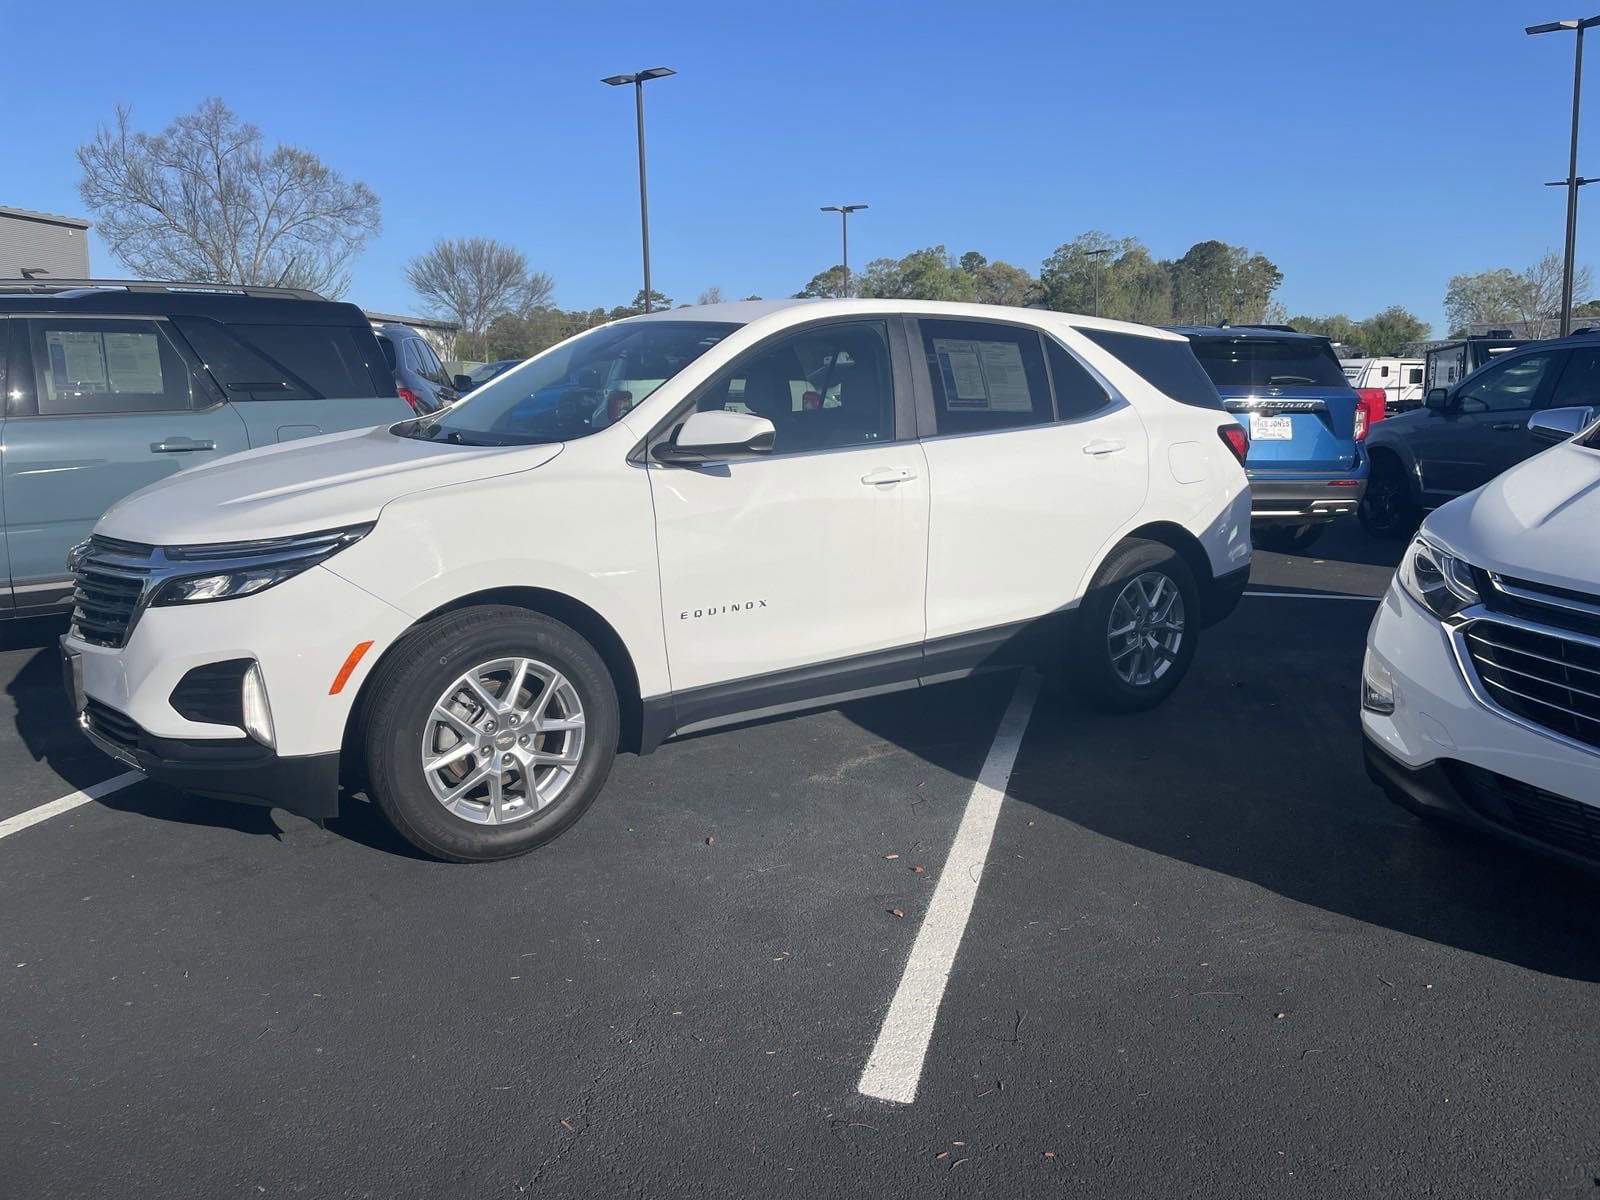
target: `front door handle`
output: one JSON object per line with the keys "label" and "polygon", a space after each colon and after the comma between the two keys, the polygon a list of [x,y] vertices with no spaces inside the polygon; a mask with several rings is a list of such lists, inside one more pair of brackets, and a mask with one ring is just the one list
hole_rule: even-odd
{"label": "front door handle", "polygon": [[866,485],[889,485],[913,480],[917,477],[915,472],[907,468],[880,468],[861,476],[861,482]]}
{"label": "front door handle", "polygon": [[1126,442],[1120,439],[1095,439],[1083,445],[1082,453],[1086,455],[1099,456],[1115,453],[1126,449]]}
{"label": "front door handle", "polygon": [[1501,422],[1491,425],[1492,429],[1498,431],[1512,431],[1525,428],[1524,424],[1520,422]]}
{"label": "front door handle", "polygon": [[215,451],[216,443],[212,440],[193,439],[185,437],[170,437],[162,441],[150,444],[150,451],[156,453],[179,453],[203,451]]}

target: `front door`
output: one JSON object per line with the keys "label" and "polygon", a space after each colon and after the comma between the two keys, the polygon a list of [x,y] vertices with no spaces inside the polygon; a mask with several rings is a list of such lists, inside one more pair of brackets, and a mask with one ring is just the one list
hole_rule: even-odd
{"label": "front door", "polygon": [[666,649],[680,723],[874,685],[889,679],[914,680],[922,645],[929,485],[922,450],[911,436],[908,393],[896,404],[897,370],[888,320],[821,323],[762,344],[737,360],[699,391],[695,407],[749,412],[772,419],[777,435],[771,454],[696,467],[649,465],[656,521]]}
{"label": "front door", "polygon": [[71,587],[65,560],[71,546],[87,537],[104,511],[129,493],[190,465],[249,448],[243,423],[229,405],[214,403],[209,392],[196,384],[191,364],[169,335],[164,321],[136,318],[51,316],[10,322],[26,327],[23,355],[14,355],[8,414],[3,427],[3,496],[9,557],[17,611],[43,611],[69,603]]}
{"label": "front door", "polygon": [[1418,433],[1415,445],[1426,503],[1431,507],[1478,487],[1533,452],[1535,447],[1527,430],[1528,419],[1543,405],[1566,357],[1566,352],[1550,350],[1500,360],[1464,382],[1451,393],[1449,409],[1442,413],[1434,411]]}

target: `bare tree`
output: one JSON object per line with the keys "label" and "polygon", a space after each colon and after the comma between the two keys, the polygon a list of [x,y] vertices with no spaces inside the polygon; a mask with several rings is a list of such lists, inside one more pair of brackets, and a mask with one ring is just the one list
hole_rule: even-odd
{"label": "bare tree", "polygon": [[[1519,318],[1527,324],[1526,337],[1543,338],[1559,334],[1563,276],[1563,260],[1551,251],[1521,273],[1515,306]],[[1575,268],[1573,286],[1573,303],[1576,308],[1589,298],[1591,291],[1591,271],[1587,265]]]}
{"label": "bare tree", "polygon": [[701,292],[696,303],[700,305],[708,305],[721,303],[723,299],[720,286],[713,285]]}
{"label": "bare tree", "polygon": [[258,127],[241,121],[220,99],[210,98],[154,136],[130,129],[131,109],[119,105],[112,127],[103,127],[75,152],[84,173],[78,188],[113,253],[140,277],[214,282],[300,286],[337,297],[348,287],[348,265],[380,227],[379,199],[363,182],[349,182],[308,151],[282,144],[267,150]]}
{"label": "bare tree", "polygon": [[531,270],[522,252],[488,237],[440,239],[430,250],[409,260],[405,274],[413,289],[430,304],[456,320],[469,342],[475,341],[480,352],[485,352],[487,330],[496,317],[508,314],[523,316],[547,304],[554,287],[549,275]]}

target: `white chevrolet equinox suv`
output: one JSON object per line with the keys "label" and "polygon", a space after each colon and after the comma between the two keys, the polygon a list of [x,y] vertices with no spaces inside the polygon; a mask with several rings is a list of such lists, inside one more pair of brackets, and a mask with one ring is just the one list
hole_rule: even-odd
{"label": "white chevrolet equinox suv", "polygon": [[1153,329],[1043,311],[900,300],[732,303],[639,316],[581,333],[482,387],[448,410],[395,425],[251,451],[182,473],[119,502],[72,555],[77,603],[62,654],[84,732],[106,753],[178,788],[324,818],[337,814],[342,785],[364,791],[409,842],[444,860],[488,860],[527,852],[569,827],[599,793],[619,748],[646,753],[675,732],[1022,663],[1058,670],[1086,698],[1116,710],[1143,709],[1170,694],[1191,663],[1199,630],[1232,611],[1249,575],[1247,441],[1182,338]]}

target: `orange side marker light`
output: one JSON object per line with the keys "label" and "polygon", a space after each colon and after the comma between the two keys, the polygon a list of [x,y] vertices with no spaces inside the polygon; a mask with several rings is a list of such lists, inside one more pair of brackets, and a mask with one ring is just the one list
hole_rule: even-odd
{"label": "orange side marker light", "polygon": [[329,690],[329,695],[336,695],[340,693],[350,677],[366,653],[374,643],[371,639],[357,644],[351,651],[334,678]]}

